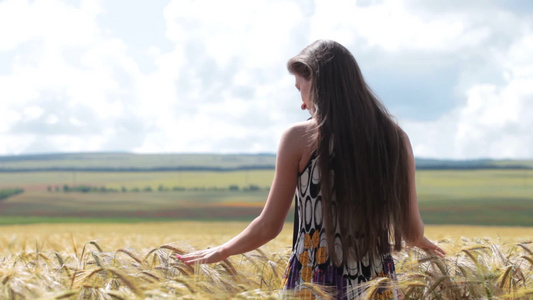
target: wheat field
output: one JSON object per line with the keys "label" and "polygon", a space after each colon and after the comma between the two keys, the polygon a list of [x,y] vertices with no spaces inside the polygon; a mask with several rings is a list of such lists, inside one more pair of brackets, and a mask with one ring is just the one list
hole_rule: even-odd
{"label": "wheat field", "polygon": [[[220,264],[187,266],[175,259],[173,255],[223,243],[245,227],[243,222],[175,222],[169,223],[109,224],[66,224],[4,226],[0,227],[0,299],[243,299],[291,297],[279,291],[292,240],[292,227],[288,223],[280,236],[258,250],[232,257]],[[406,299],[533,299],[533,228],[522,227],[426,226],[427,236],[437,242],[448,254],[444,260],[420,251],[406,250],[394,254],[399,282],[394,283]],[[327,294],[318,287],[309,285],[309,296],[326,298]],[[383,281],[369,283],[367,298],[372,299],[372,293]]]}

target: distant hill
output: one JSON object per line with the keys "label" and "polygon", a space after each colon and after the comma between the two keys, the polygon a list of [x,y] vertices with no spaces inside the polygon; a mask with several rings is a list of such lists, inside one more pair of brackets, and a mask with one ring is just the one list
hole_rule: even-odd
{"label": "distant hill", "polygon": [[[64,171],[126,171],[130,172],[141,171],[178,171],[195,170],[218,171],[264,169],[275,169],[275,154],[144,154],[122,153],[62,153],[56,154],[21,155],[13,156],[0,156],[0,172]],[[491,160],[487,159],[471,160],[445,160],[416,158],[417,169],[435,170],[442,169],[460,170],[465,169],[533,169],[533,160]]]}
{"label": "distant hill", "polygon": [[200,170],[221,171],[255,169],[273,169],[275,165],[275,154],[269,154],[145,154],[123,153],[63,153],[61,154],[50,154],[7,156],[0,156],[0,172],[43,171],[158,171],[191,170]]}
{"label": "distant hill", "polygon": [[454,170],[469,169],[533,169],[533,160],[497,160],[487,159],[465,160],[445,160],[433,159],[415,158],[417,169],[450,169]]}

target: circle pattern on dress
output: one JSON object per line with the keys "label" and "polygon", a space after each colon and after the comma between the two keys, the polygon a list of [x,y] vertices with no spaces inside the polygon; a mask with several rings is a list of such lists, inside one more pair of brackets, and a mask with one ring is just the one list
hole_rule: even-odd
{"label": "circle pattern on dress", "polygon": [[[389,254],[387,258],[373,258],[365,257],[361,260],[349,259],[342,267],[336,267],[329,255],[327,239],[324,226],[324,210],[317,156],[314,152],[305,169],[299,174],[295,200],[298,208],[298,228],[293,252],[289,261],[289,266],[286,271],[286,280],[285,287],[300,291],[304,282],[311,282],[338,287],[340,295],[357,298],[362,290],[358,285],[362,282],[367,281],[381,274],[390,277],[395,277],[394,264]],[[335,255],[342,261],[343,254],[342,241],[336,208],[336,201],[332,198],[332,211],[334,239]],[[335,175],[331,172],[332,180]]]}

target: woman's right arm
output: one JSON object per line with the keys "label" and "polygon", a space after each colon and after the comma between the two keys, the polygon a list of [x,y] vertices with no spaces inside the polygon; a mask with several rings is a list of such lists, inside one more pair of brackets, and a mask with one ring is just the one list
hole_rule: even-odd
{"label": "woman's right arm", "polygon": [[420,214],[416,190],[415,173],[416,169],[414,157],[410,141],[407,135],[402,131],[407,152],[409,185],[409,209],[408,228],[406,228],[406,236],[405,238],[407,246],[413,247],[417,247],[424,250],[430,251],[443,258],[446,252],[436,245],[424,236],[424,224]]}
{"label": "woman's right arm", "polygon": [[277,236],[282,229],[288,212],[292,203],[294,192],[296,188],[300,161],[302,153],[302,137],[305,136],[305,127],[300,125],[291,127],[283,134],[276,159],[276,168],[273,183],[268,196],[267,201],[260,215],[255,219],[239,234],[227,242],[219,246],[212,248],[193,252],[182,256],[178,256],[178,258],[188,264],[199,263],[212,263],[220,261],[232,255],[243,253],[253,250],[261,246]]}

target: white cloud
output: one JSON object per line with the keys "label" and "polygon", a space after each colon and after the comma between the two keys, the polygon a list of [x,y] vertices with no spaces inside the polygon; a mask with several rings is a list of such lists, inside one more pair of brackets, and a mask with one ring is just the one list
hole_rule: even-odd
{"label": "white cloud", "polygon": [[8,131],[11,126],[20,120],[21,120],[21,114],[13,110],[1,109],[1,106],[0,108],[0,114],[5,117],[2,118],[3,121],[0,124],[0,132],[3,132]]}
{"label": "white cloud", "polygon": [[59,119],[56,115],[52,114],[51,114],[49,115],[48,115],[45,121],[46,124],[55,124],[57,123]]}
{"label": "white cloud", "polygon": [[[266,125],[274,129],[265,129],[265,122],[274,118],[287,106],[287,95],[279,97],[279,89],[289,76],[285,68],[285,61],[299,50],[293,41],[294,27],[302,22],[302,14],[297,4],[286,1],[226,1],[222,2],[202,1],[171,1],[165,9],[167,24],[166,37],[175,43],[176,47],[172,52],[162,54],[157,61],[158,70],[148,75],[140,85],[142,112],[156,116],[151,128],[152,132],[139,147],[133,149],[137,152],[163,151],[168,152],[207,152],[211,151],[226,152],[275,151],[278,138],[284,126],[299,119],[295,113],[284,113],[286,123]],[[228,144],[226,140],[238,139],[238,143]],[[261,117],[264,121],[257,122],[257,116]],[[299,104],[296,100],[293,107],[297,108]],[[158,52],[151,48],[151,54]]]}
{"label": "white cloud", "polygon": [[178,45],[183,45],[187,42],[192,40],[205,48],[206,54],[213,59],[222,67],[227,66],[232,58],[241,57],[247,62],[243,66],[250,67],[264,67],[270,63],[277,63],[286,51],[286,44],[293,36],[291,31],[301,20],[303,16],[297,4],[289,1],[250,1],[242,0],[220,1],[207,1],[173,0],[165,9],[165,16],[168,22],[167,37]]}
{"label": "white cloud", "polygon": [[519,158],[530,159],[533,155],[533,117],[533,58],[528,54],[533,52],[533,33],[512,44],[502,60],[502,73],[506,74],[506,82],[500,85],[488,84],[481,84],[473,85],[465,94],[467,100],[465,104],[452,112],[433,122],[404,122],[405,127],[412,133],[411,140],[414,145],[415,155],[427,157],[477,158],[481,157],[494,158]]}
{"label": "white cloud", "polygon": [[95,35],[97,28],[93,17],[100,11],[94,1],[90,5],[88,1],[83,1],[82,9],[73,9],[64,2],[56,0],[37,0],[30,4],[28,0],[5,0],[0,5],[0,44],[0,50],[13,50],[21,44],[29,41],[33,39],[42,39],[47,43],[58,44],[66,46],[71,45],[86,45],[90,43]]}
{"label": "white cloud", "polygon": [[35,135],[23,134],[2,134],[2,143],[0,143],[0,153],[8,154],[12,155],[13,154],[20,154],[21,150],[27,148],[35,139]]}
{"label": "white cloud", "polygon": [[[98,151],[121,150],[142,152],[274,152],[283,129],[293,122],[306,119],[308,113],[299,111],[300,101],[292,78],[285,69],[286,61],[309,43],[319,38],[335,39],[347,46],[357,55],[374,74],[392,73],[379,86],[395,88],[401,84],[400,77],[413,77],[406,83],[421,82],[410,89],[411,93],[428,86],[435,87],[437,93],[455,96],[448,104],[434,103],[433,107],[447,107],[437,119],[420,121],[404,118],[401,122],[410,135],[417,156],[449,158],[500,157],[532,157],[533,141],[530,133],[533,97],[532,21],[523,16],[491,6],[464,6],[439,12],[428,2],[420,2],[415,9],[402,1],[379,1],[357,6],[354,1],[313,1],[171,0],[161,14],[167,23],[166,32],[152,32],[167,38],[171,45],[140,43],[133,45],[110,25],[104,28],[98,17],[106,11],[106,2],[84,0],[77,6],[58,0],[5,0],[0,3],[0,64],[6,53],[8,68],[0,70],[0,136],[4,143],[0,148],[0,154],[60,151]],[[411,106],[415,112],[426,113],[432,106],[409,101],[413,94],[403,94],[394,99],[383,99],[394,109]],[[425,83],[427,75],[442,69],[444,65],[455,65],[456,69],[447,69],[449,86],[439,88],[439,82]],[[149,29],[152,19],[130,21],[141,22]],[[123,23],[120,15],[107,17]],[[140,52],[145,62],[136,61]]]}
{"label": "white cloud", "polygon": [[416,50],[448,52],[456,51],[462,48],[477,45],[489,37],[490,33],[489,29],[485,27],[477,28],[469,26],[468,16],[460,14],[423,14],[407,9],[403,1],[391,0],[368,6],[358,6],[355,1],[340,1],[333,4],[329,1],[317,1],[316,13],[313,17],[312,28],[312,35],[315,39],[329,37],[345,44],[354,44],[356,38],[361,43],[357,43],[357,47],[378,48],[393,52],[409,50]]}
{"label": "white cloud", "polygon": [[[11,146],[0,149],[0,153],[13,154],[38,151],[90,151],[105,150],[102,146],[109,140],[115,139],[116,131],[107,129],[115,127],[128,110],[124,109],[125,99],[135,102],[135,85],[139,74],[136,62],[129,57],[127,46],[121,40],[105,34],[97,25],[96,18],[101,11],[96,1],[83,1],[78,9],[63,2],[50,0],[38,0],[31,3],[11,0],[1,3],[0,11],[8,18],[0,18],[2,24],[0,34],[0,50],[16,52],[15,59],[12,63],[12,74],[0,76],[0,98],[5,99],[0,106],[0,111],[7,111],[11,117],[0,120],[0,134]],[[7,28],[20,28],[14,37]],[[19,137],[24,142],[12,142]],[[127,117],[135,119],[135,112]]]}

